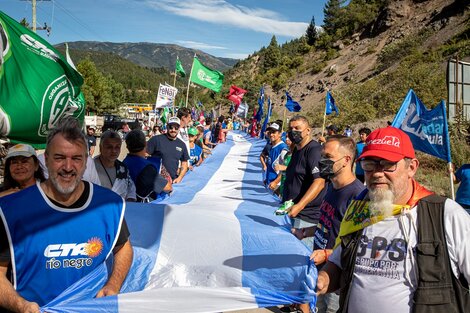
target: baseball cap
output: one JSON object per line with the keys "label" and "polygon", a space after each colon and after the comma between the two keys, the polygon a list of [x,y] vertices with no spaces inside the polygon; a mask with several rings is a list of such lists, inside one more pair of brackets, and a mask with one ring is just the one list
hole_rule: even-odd
{"label": "baseball cap", "polygon": [[405,158],[415,158],[415,152],[409,136],[401,130],[397,128],[389,126],[390,127],[381,128],[374,130],[366,139],[366,145],[364,146],[362,154],[358,158],[358,160],[368,157],[378,157],[393,162],[397,162]]}
{"label": "baseball cap", "polygon": [[176,124],[180,125],[180,119],[177,117],[170,117],[168,120],[167,124]]}
{"label": "baseball cap", "polygon": [[280,125],[274,122],[272,123],[271,123],[267,129],[267,130],[276,131],[280,131],[281,129]]}
{"label": "baseball cap", "polygon": [[338,127],[335,125],[332,124],[328,126],[327,129],[332,130],[330,131],[338,132],[339,128],[338,130]]}
{"label": "baseball cap", "polygon": [[190,127],[188,130],[188,134],[193,136],[197,136],[198,134],[198,129],[197,131],[196,127]]}
{"label": "baseball cap", "polygon": [[13,146],[9,149],[6,158],[5,156],[5,160],[12,157],[20,156],[29,157],[34,156],[38,157],[33,147],[29,145],[25,144],[18,144],[14,146]]}

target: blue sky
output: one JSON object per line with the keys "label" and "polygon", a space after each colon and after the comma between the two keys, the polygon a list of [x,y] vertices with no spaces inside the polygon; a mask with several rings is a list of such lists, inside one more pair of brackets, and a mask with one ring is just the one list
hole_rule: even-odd
{"label": "blue sky", "polygon": [[[46,22],[53,29],[49,38],[43,30],[37,32],[53,44],[69,41],[151,42],[156,43],[170,43],[200,50],[219,57],[243,58],[269,44],[271,38],[274,34],[280,44],[304,34],[310,20],[315,15],[316,26],[321,26],[323,19],[323,8],[326,0],[122,0],[62,0],[42,1],[38,0],[37,19],[40,27]],[[18,21],[24,17],[31,21],[31,2],[18,0],[1,0],[0,9]]]}

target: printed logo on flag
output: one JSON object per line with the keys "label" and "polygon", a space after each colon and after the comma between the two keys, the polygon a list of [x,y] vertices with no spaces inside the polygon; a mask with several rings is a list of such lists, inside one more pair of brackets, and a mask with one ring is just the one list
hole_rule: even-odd
{"label": "printed logo on flag", "polygon": [[83,243],[49,244],[44,251],[44,256],[49,258],[46,262],[46,269],[73,268],[79,269],[85,266],[91,266],[93,263],[93,259],[101,254],[103,250],[103,243],[99,237],[93,237],[85,243]]}
{"label": "printed logo on flag", "polygon": [[206,75],[207,74],[203,71],[205,70],[200,69],[199,71],[198,69],[197,76],[200,80],[205,81],[212,84],[213,84],[217,83],[211,79],[210,76]]}
{"label": "printed logo on flag", "polygon": [[2,55],[1,55],[0,59],[0,63],[1,65],[6,57],[6,56],[10,49],[10,43],[8,39],[7,33],[6,33],[4,28],[2,27],[0,27],[0,42],[2,43],[3,47]]}
{"label": "printed logo on flag", "polygon": [[46,46],[40,42],[29,35],[27,34],[22,34],[20,37],[22,44],[25,45],[28,50],[36,54],[47,58],[53,61],[57,61],[59,58],[57,54]]}
{"label": "printed logo on flag", "polygon": [[46,137],[50,129],[54,127],[61,117],[65,115],[71,115],[76,111],[83,109],[83,104],[77,101],[72,101],[69,96],[68,80],[64,74],[51,83],[46,90],[43,96],[41,107],[41,118],[38,133],[38,135]]}

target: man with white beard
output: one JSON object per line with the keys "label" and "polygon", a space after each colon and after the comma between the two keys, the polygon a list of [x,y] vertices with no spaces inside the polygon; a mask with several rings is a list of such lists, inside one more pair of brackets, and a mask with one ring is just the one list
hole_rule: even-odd
{"label": "man with white beard", "polygon": [[338,312],[360,313],[379,312],[383,313],[406,312],[467,312],[470,305],[470,295],[468,289],[470,278],[470,216],[455,201],[435,195],[416,182],[414,178],[419,165],[410,138],[401,130],[391,127],[374,130],[367,138],[363,152],[357,159],[365,173],[365,179],[368,190],[350,204],[341,224],[336,248],[318,277],[317,288],[318,295],[340,290],[340,308]]}

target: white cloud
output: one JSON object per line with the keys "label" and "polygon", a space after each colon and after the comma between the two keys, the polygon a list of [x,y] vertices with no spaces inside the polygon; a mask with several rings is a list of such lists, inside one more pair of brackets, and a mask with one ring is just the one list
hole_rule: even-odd
{"label": "white cloud", "polygon": [[210,49],[224,50],[228,49],[228,48],[220,46],[217,46],[199,42],[192,41],[188,41],[178,40],[180,41],[175,41],[180,45],[189,48],[197,49],[201,50]]}
{"label": "white cloud", "polygon": [[221,57],[237,59],[241,60],[247,58],[249,54],[245,53],[229,53],[225,54]]}
{"label": "white cloud", "polygon": [[231,4],[224,0],[144,0],[148,5],[156,9],[161,9],[177,15],[183,16],[198,20],[215,24],[219,24],[241,28],[271,34],[292,37],[298,37],[304,34],[309,23],[285,21],[279,13],[259,8],[250,8]]}

